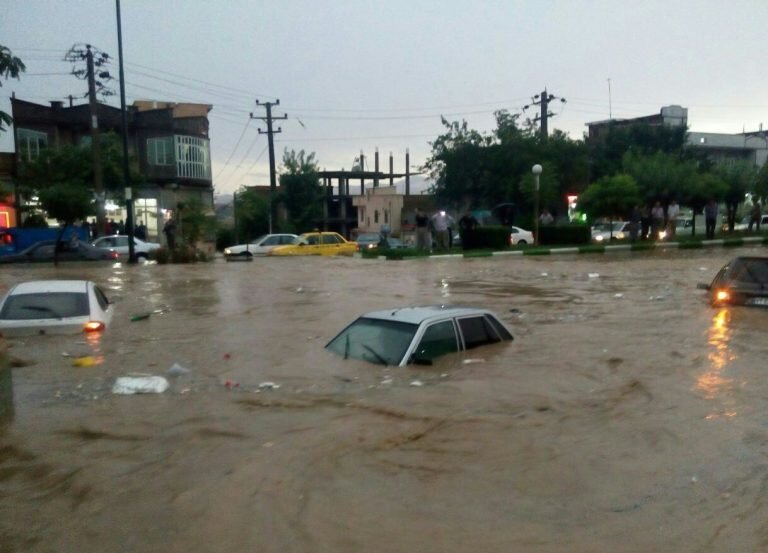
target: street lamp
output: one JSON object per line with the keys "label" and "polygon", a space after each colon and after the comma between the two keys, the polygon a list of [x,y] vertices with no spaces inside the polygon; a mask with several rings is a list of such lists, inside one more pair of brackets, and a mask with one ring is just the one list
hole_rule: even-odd
{"label": "street lamp", "polygon": [[543,170],[542,165],[536,164],[532,166],[532,171],[535,180],[534,203],[534,244],[539,245],[539,216],[538,218],[539,203],[540,176]]}

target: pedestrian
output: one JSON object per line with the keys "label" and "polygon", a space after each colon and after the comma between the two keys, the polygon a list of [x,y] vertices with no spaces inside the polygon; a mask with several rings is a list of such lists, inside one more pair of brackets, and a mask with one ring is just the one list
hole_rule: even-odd
{"label": "pedestrian", "polygon": [[125,234],[125,225],[123,220],[122,219],[120,219],[116,226],[117,234]]}
{"label": "pedestrian", "polygon": [[116,234],[116,224],[113,219],[109,219],[106,223],[105,227],[105,231],[106,235],[111,235]]}
{"label": "pedestrian", "polygon": [[548,209],[543,209],[543,210],[539,218],[539,223],[543,225],[546,225],[551,224],[554,222],[554,218]]}
{"label": "pedestrian", "polygon": [[429,237],[428,224],[429,226],[429,219],[425,213],[420,209],[416,207],[415,214],[416,236],[416,249],[422,251],[431,249],[431,245],[428,241]]}
{"label": "pedestrian", "polygon": [[95,240],[98,236],[98,228],[97,224],[96,219],[92,219],[92,220],[89,225],[90,229],[90,237],[91,241]]}
{"label": "pedestrian", "polygon": [[142,220],[139,220],[139,222],[135,229],[135,237],[141,240],[146,241],[147,237],[147,228],[144,224]]}
{"label": "pedestrian", "polygon": [[718,208],[717,203],[711,198],[704,208],[706,232],[706,239],[714,239],[716,222],[717,217],[718,213]]}
{"label": "pedestrian", "polygon": [[169,218],[164,225],[163,230],[166,237],[166,241],[169,249],[173,250],[176,246],[176,225],[173,219]]}
{"label": "pedestrian", "polygon": [[679,217],[680,212],[680,208],[676,200],[673,198],[667,208],[667,238],[675,239],[676,235],[677,218]]}
{"label": "pedestrian", "polygon": [[632,243],[636,242],[639,234],[641,223],[641,210],[639,205],[634,205],[630,213],[629,220],[630,226],[629,224],[630,240]]}
{"label": "pedestrian", "polygon": [[479,224],[477,220],[470,211],[466,211],[462,217],[458,221],[462,245],[463,249],[467,250],[475,247],[476,241],[476,237],[475,235],[478,224]]}
{"label": "pedestrian", "polygon": [[434,214],[431,219],[435,233],[436,248],[440,250],[445,250],[449,248],[449,228],[453,223],[452,217],[444,210],[440,210]]}
{"label": "pedestrian", "polygon": [[659,233],[664,227],[664,210],[660,202],[661,201],[656,201],[653,208],[651,210],[651,237],[655,240],[659,238]]}
{"label": "pedestrian", "polygon": [[759,233],[762,214],[762,207],[758,199],[754,197],[753,204],[750,215],[750,220],[748,226],[748,230],[751,232],[754,225],[756,225],[756,231]]}
{"label": "pedestrian", "polygon": [[641,239],[645,240],[649,237],[650,229],[650,224],[651,220],[650,209],[647,204],[643,204],[640,211],[641,215]]}

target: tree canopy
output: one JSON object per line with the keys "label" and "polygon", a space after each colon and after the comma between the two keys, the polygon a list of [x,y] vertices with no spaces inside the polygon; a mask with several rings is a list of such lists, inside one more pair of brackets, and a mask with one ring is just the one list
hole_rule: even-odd
{"label": "tree canopy", "polygon": [[312,229],[318,220],[322,218],[322,193],[319,176],[319,171],[314,152],[308,155],[302,150],[298,152],[285,149],[283,158],[281,172],[279,179],[280,185],[279,198],[288,212],[288,220],[282,231],[306,232]]}
{"label": "tree canopy", "polygon": [[618,174],[610,176],[605,176],[589,186],[579,197],[579,204],[582,210],[592,218],[606,217],[610,219],[625,218],[633,207],[639,203],[641,194],[636,182],[632,176],[627,174]]}
{"label": "tree canopy", "polygon": [[[26,67],[22,60],[14,56],[9,48],[0,44],[0,87],[2,87],[2,81],[11,78],[19,79],[20,74],[26,71]],[[0,110],[0,132],[7,130],[7,126],[11,126],[12,120],[10,115]]]}

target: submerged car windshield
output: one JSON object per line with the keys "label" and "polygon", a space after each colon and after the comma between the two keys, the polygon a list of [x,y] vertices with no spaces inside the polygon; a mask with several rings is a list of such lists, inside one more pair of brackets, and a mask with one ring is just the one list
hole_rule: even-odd
{"label": "submerged car windshield", "polygon": [[75,292],[61,293],[56,293],[22,294],[11,295],[7,300],[0,314],[0,319],[13,320],[54,319],[84,316],[89,314],[88,294]]}
{"label": "submerged car windshield", "polygon": [[326,348],[346,358],[354,358],[380,364],[397,366],[401,361],[419,326],[414,324],[361,317],[356,320],[331,341],[327,344]]}
{"label": "submerged car windshield", "polygon": [[764,288],[768,283],[768,258],[763,259],[738,259],[733,262],[729,277],[740,284],[757,285]]}

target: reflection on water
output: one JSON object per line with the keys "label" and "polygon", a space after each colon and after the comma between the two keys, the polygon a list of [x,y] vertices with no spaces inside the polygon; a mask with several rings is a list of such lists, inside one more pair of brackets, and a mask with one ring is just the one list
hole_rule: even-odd
{"label": "reflection on water", "polygon": [[[731,390],[733,385],[733,379],[725,377],[723,373],[727,368],[737,357],[729,347],[733,332],[730,326],[731,314],[728,308],[721,308],[714,316],[708,332],[708,345],[710,349],[708,355],[709,369],[697,378],[696,389],[703,392],[705,398],[709,400],[719,399],[723,401],[722,395]],[[732,417],[736,415],[735,411],[727,409],[719,414],[711,413],[706,418],[711,419],[721,416]]]}

